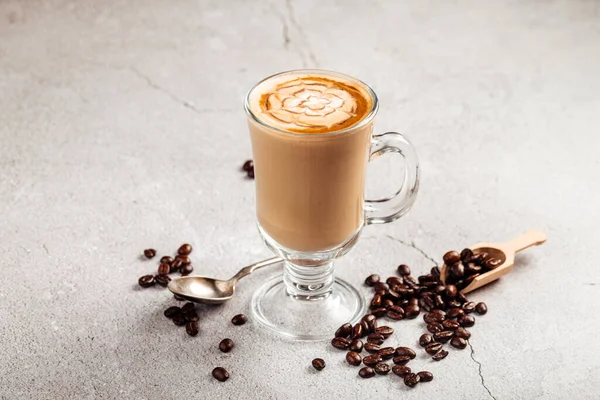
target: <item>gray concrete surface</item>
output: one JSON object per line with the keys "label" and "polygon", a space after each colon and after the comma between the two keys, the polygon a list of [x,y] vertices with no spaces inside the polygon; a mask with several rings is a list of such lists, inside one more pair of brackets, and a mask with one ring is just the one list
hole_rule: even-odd
{"label": "gray concrete surface", "polygon": [[[594,252],[600,242],[598,199],[600,131],[600,4],[595,1],[260,1],[0,1],[0,269],[0,399],[304,399],[315,398],[498,399],[596,399],[600,388],[600,346],[597,339],[600,274]],[[233,328],[228,321],[237,312],[247,312],[252,292],[273,272],[263,271],[244,281],[235,300],[219,308],[202,309],[201,333],[192,339],[162,316],[162,310],[176,302],[163,289],[139,290],[136,278],[155,269],[155,263],[138,259],[142,249],[153,245],[163,255],[187,240],[195,246],[194,261],[197,273],[227,277],[240,266],[268,255],[255,230],[253,210],[253,182],[244,179],[237,167],[251,154],[242,105],[243,94],[255,81],[274,72],[301,67],[320,67],[350,73],[370,83],[380,95],[382,107],[376,124],[378,132],[393,129],[408,133],[419,151],[423,174],[421,193],[413,211],[400,222],[383,227],[368,227],[361,242],[339,265],[339,275],[359,286],[368,273],[392,274],[396,265],[403,261],[422,274],[447,250],[486,240],[503,240],[533,227],[547,232],[549,242],[518,257],[514,273],[471,297],[489,303],[489,314],[476,320],[470,349],[452,352],[444,362],[436,363],[419,356],[412,368],[432,370],[435,381],[410,390],[393,376],[362,380],[327,343],[293,343],[270,337],[252,324]],[[413,346],[423,327],[419,321],[393,323],[395,343]],[[369,193],[391,190],[387,160],[370,168]],[[230,369],[231,379],[225,383],[214,382],[209,373],[216,364]],[[220,354],[215,346],[226,335],[238,344],[231,354]],[[327,359],[328,367],[318,374],[308,366],[316,355]]]}

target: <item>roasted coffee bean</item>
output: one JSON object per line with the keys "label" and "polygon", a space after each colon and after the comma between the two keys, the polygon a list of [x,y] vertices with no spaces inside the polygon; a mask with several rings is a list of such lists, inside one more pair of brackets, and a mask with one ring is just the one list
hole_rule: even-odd
{"label": "roasted coffee bean", "polygon": [[395,354],[395,349],[392,347],[384,347],[386,348],[381,348],[378,353],[382,358],[383,360],[387,360],[392,358]]}
{"label": "roasted coffee bean", "polygon": [[406,374],[404,377],[404,382],[406,386],[410,387],[414,387],[418,384],[420,380],[420,376],[411,372],[411,373]]}
{"label": "roasted coffee bean", "polygon": [[440,285],[436,285],[436,287],[434,287],[433,291],[435,294],[439,294],[441,295],[445,294],[446,290],[446,287],[442,284],[438,284]]}
{"label": "roasted coffee bean", "polygon": [[410,367],[401,365],[394,365],[392,368],[392,372],[398,376],[403,377],[407,374],[411,373],[412,372]]}
{"label": "roasted coffee bean", "polygon": [[409,275],[406,276],[403,277],[403,278],[405,282],[408,286],[413,288],[417,287],[418,283],[416,279]]}
{"label": "roasted coffee bean", "polygon": [[223,339],[219,344],[219,348],[221,352],[228,353],[234,348],[234,343],[231,339],[227,338],[225,339]]}
{"label": "roasted coffee bean", "polygon": [[155,279],[153,275],[145,275],[141,277],[140,277],[138,281],[139,286],[144,287],[142,288],[147,288],[155,285]]}
{"label": "roasted coffee bean", "polygon": [[[472,283],[475,279],[481,275],[482,274],[476,273],[475,273],[468,276],[464,279],[464,286],[466,287]],[[458,283],[457,284],[458,286]]]}
{"label": "roasted coffee bean", "polygon": [[472,258],[471,257],[471,261],[478,265],[483,266],[489,255],[485,252],[481,252],[477,254],[474,254]]}
{"label": "roasted coffee bean", "polygon": [[417,305],[410,305],[406,307],[405,312],[405,317],[408,319],[413,319],[417,317],[419,315],[420,311],[420,307]]}
{"label": "roasted coffee bean", "polygon": [[[364,320],[358,323],[362,326],[362,332],[360,337],[363,337],[369,334],[370,333],[370,329],[369,324],[365,321]],[[352,336],[351,339],[353,339]]]}
{"label": "roasted coffee bean", "polygon": [[456,337],[459,337],[464,339],[467,340],[471,337],[471,333],[466,329],[462,327],[461,327],[457,329],[456,329],[454,333]]}
{"label": "roasted coffee bean", "polygon": [[219,381],[223,382],[230,378],[228,371],[221,367],[215,367],[212,372],[212,376]]}
{"label": "roasted coffee bean", "polygon": [[372,355],[365,356],[363,359],[363,363],[368,366],[373,366],[377,364],[378,363],[383,361],[382,357],[378,354],[370,354]]}
{"label": "roasted coffee bean", "polygon": [[432,333],[438,333],[444,330],[444,328],[442,324],[440,323],[434,323],[427,324],[427,330]]}
{"label": "roasted coffee bean", "polygon": [[155,282],[160,285],[164,287],[166,287],[171,280],[172,279],[168,276],[164,275],[159,275],[155,277]]}
{"label": "roasted coffee bean", "polygon": [[183,263],[181,264],[185,265],[191,264],[191,259],[186,255],[178,255],[174,258],[177,260],[178,259]]}
{"label": "roasted coffee bean", "polygon": [[186,333],[191,336],[196,336],[199,332],[199,326],[197,321],[191,321],[186,324]]}
{"label": "roasted coffee bean", "polygon": [[192,302],[188,302],[183,306],[182,307],[182,312],[185,313],[189,312],[190,311],[195,310],[195,304]]}
{"label": "roasted coffee bean", "polygon": [[465,339],[455,336],[457,337],[452,338],[451,342],[450,343],[452,346],[458,349],[463,349],[467,347],[467,342]]}
{"label": "roasted coffee bean", "polygon": [[438,361],[442,360],[443,359],[448,355],[448,351],[444,350],[441,350],[432,356],[433,360]]}
{"label": "roasted coffee bean", "polygon": [[417,356],[416,355],[415,351],[408,347],[397,347],[395,350],[395,354],[398,356],[407,356],[411,359],[413,359]]}
{"label": "roasted coffee bean", "polygon": [[182,261],[181,260],[176,258],[170,264],[171,271],[178,271],[183,265]]}
{"label": "roasted coffee bean", "polygon": [[484,262],[484,266],[488,269],[492,270],[497,268],[498,267],[502,264],[502,260],[501,260],[497,258],[489,258]]}
{"label": "roasted coffee bean", "polygon": [[[393,301],[397,301],[401,299],[402,297],[399,293],[392,289],[390,289],[387,291],[386,298]],[[400,286],[395,286],[398,287]]]}
{"label": "roasted coffee bean", "polygon": [[393,334],[394,330],[394,329],[388,326],[380,326],[375,329],[375,333],[381,334],[384,338],[387,338]]}
{"label": "roasted coffee bean", "polygon": [[163,264],[169,264],[169,265],[173,262],[173,258],[169,256],[163,256],[162,258],[161,256],[160,263]]}
{"label": "roasted coffee bean", "polygon": [[433,355],[440,351],[441,350],[443,346],[441,343],[437,342],[433,342],[431,343],[425,347],[426,352],[431,355]]}
{"label": "roasted coffee bean", "polygon": [[395,286],[404,284],[404,280],[401,277],[391,276],[386,279],[386,282],[390,288],[393,288]]}
{"label": "roasted coffee bean", "polygon": [[462,309],[465,314],[469,314],[471,313],[475,310],[476,306],[477,305],[473,302],[467,302],[462,305]]}
{"label": "roasted coffee bean", "polygon": [[188,255],[192,252],[192,246],[189,244],[182,244],[178,250],[178,254],[187,256]]}
{"label": "roasted coffee bean", "polygon": [[443,260],[446,265],[447,266],[451,266],[461,261],[460,254],[456,251],[449,251],[443,255]]}
{"label": "roasted coffee bean", "polygon": [[482,272],[482,267],[471,262],[470,262],[465,265],[465,275],[469,275],[478,273]]}
{"label": "roasted coffee bean", "polygon": [[466,288],[467,284],[464,279],[459,279],[461,280],[458,280],[454,283],[457,288],[457,290],[461,291],[462,290],[465,288]]}
{"label": "roasted coffee bean", "polygon": [[428,313],[424,314],[423,320],[428,324],[434,323],[438,323],[444,320],[444,318],[439,316],[438,314],[433,314],[433,312]]}
{"label": "roasted coffee bean", "polygon": [[144,255],[149,259],[154,258],[156,254],[156,250],[151,248],[144,250]]}
{"label": "roasted coffee bean", "polygon": [[375,372],[373,368],[369,367],[364,367],[359,370],[359,376],[362,378],[370,378],[374,376],[375,374]]}
{"label": "roasted coffee bean", "polygon": [[463,314],[464,316],[464,311],[460,308],[452,308],[447,312],[446,317],[450,319],[453,319],[461,317]]}
{"label": "roasted coffee bean", "polygon": [[359,353],[362,352],[363,348],[363,342],[359,339],[354,339],[350,344],[349,348],[351,351]]}
{"label": "roasted coffee bean", "polygon": [[453,336],[454,335],[453,331],[440,331],[442,332],[437,332],[433,334],[434,340],[441,343],[445,343],[449,341]]}
{"label": "roasted coffee bean", "polygon": [[176,306],[171,306],[164,311],[164,316],[168,318],[172,318],[177,314],[181,313],[181,308]]}
{"label": "roasted coffee bean", "polygon": [[170,265],[168,264],[160,264],[158,268],[158,275],[168,275],[170,272]]}
{"label": "roasted coffee bean", "polygon": [[449,308],[461,308],[461,304],[458,300],[454,299],[446,302],[446,306]]}
{"label": "roasted coffee bean", "polygon": [[367,336],[367,342],[370,343],[374,343],[379,345],[383,343],[385,339],[385,338],[382,334],[378,333],[372,333]]}
{"label": "roasted coffee bean", "polygon": [[345,338],[349,336],[352,332],[353,326],[349,323],[345,323],[337,329],[335,333],[335,337],[341,337]]}
{"label": "roasted coffee bean", "polygon": [[422,275],[418,276],[417,281],[418,279],[419,284],[424,285],[425,282],[428,282],[435,281],[435,278],[430,274],[424,274],[426,275]]}
{"label": "roasted coffee bean", "polygon": [[386,314],[388,318],[392,319],[393,320],[402,320],[404,316],[404,309],[403,309],[399,306],[393,306],[388,309]]}
{"label": "roasted coffee bean", "polygon": [[433,343],[433,338],[431,334],[425,333],[426,334],[422,334],[419,339],[419,344],[421,347],[425,347],[431,343],[432,341]]}
{"label": "roasted coffee bean", "polygon": [[381,304],[386,310],[395,305],[395,303],[390,299],[384,299]]}
{"label": "roasted coffee bean", "polygon": [[372,287],[373,286],[377,283],[380,282],[380,276],[376,274],[371,274],[373,275],[369,275],[365,280],[365,284]]}
{"label": "roasted coffee bean", "polygon": [[375,294],[372,299],[370,304],[370,308],[373,309],[374,309],[378,308],[382,306],[382,296],[378,294]]}
{"label": "roasted coffee bean", "polygon": [[383,291],[381,290],[385,291],[389,290],[389,286],[384,282],[378,282],[373,286],[373,290],[376,292]]}
{"label": "roasted coffee bean", "polygon": [[462,315],[458,320],[458,321],[462,327],[470,327],[474,326],[475,322],[475,318],[470,315]]}
{"label": "roasted coffee bean", "polygon": [[189,321],[194,322],[199,321],[199,316],[196,310],[192,310],[185,313],[185,316],[188,322]]}
{"label": "roasted coffee bean", "polygon": [[364,344],[364,350],[365,350],[369,353],[374,354],[378,353],[380,349],[380,345],[370,342],[368,342]]}
{"label": "roasted coffee bean", "polygon": [[464,294],[459,292],[456,297],[456,301],[457,300],[462,304],[463,304],[468,301],[465,295]]}
{"label": "roasted coffee bean", "polygon": [[402,299],[398,301],[397,301],[395,305],[400,307],[403,308],[407,306],[408,306],[409,302],[407,299]]}
{"label": "roasted coffee bean", "polygon": [[186,264],[181,267],[180,271],[183,276],[183,274],[187,275],[193,272],[193,266],[190,264]]}
{"label": "roasted coffee bean", "polygon": [[345,350],[349,348],[351,341],[348,339],[344,337],[335,337],[331,342],[332,346],[342,350]]}
{"label": "roasted coffee bean", "polygon": [[236,326],[243,325],[247,322],[247,317],[243,314],[238,314],[234,316],[231,321],[233,325],[238,325]]}
{"label": "roasted coffee bean", "polygon": [[462,263],[458,262],[459,263],[452,265],[453,266],[449,267],[449,271],[451,275],[457,278],[462,278],[464,275],[464,267]]}
{"label": "roasted coffee bean", "polygon": [[347,362],[351,365],[356,366],[360,365],[362,361],[362,359],[361,355],[354,351],[351,351],[346,354],[346,358]]}
{"label": "roasted coffee bean", "polygon": [[432,267],[430,272],[431,274],[432,275],[438,279],[439,279],[440,275],[441,275],[441,271],[439,267],[437,266],[433,267]]}
{"label": "roasted coffee bean", "polygon": [[319,371],[324,369],[326,365],[324,360],[320,358],[316,358],[312,360],[312,365],[315,369]]}
{"label": "roasted coffee bean", "polygon": [[419,305],[419,299],[415,297],[408,299],[408,305],[417,306]]}
{"label": "roasted coffee bean", "polygon": [[473,256],[473,252],[471,249],[467,248],[466,248],[461,251],[460,256],[461,261],[463,261],[463,262],[469,259]]}
{"label": "roasted coffee bean", "polygon": [[358,324],[354,325],[351,335],[350,334],[350,339],[357,339],[362,337],[363,333],[363,327],[360,323],[356,323]]}
{"label": "roasted coffee bean", "polygon": [[457,295],[458,291],[455,285],[450,284],[445,286],[445,295],[449,298],[453,298]]}
{"label": "roasted coffee bean", "polygon": [[184,314],[182,313],[178,313],[180,314],[175,314],[172,319],[173,323],[178,326],[182,326],[186,324],[187,322],[187,320]]}
{"label": "roasted coffee bean", "polygon": [[422,309],[428,312],[432,310],[434,308],[434,304],[430,297],[423,297],[419,299],[419,304]]}
{"label": "roasted coffee bean", "polygon": [[186,299],[176,294],[173,295],[175,296],[173,296],[176,301],[185,301]]}
{"label": "roasted coffee bean", "polygon": [[242,167],[243,171],[245,171],[247,172],[254,169],[254,165],[253,160],[246,160]]}
{"label": "roasted coffee bean", "polygon": [[403,355],[401,356],[396,356],[392,358],[393,363],[397,365],[405,365],[412,359],[408,356]]}
{"label": "roasted coffee bean", "polygon": [[421,371],[416,374],[420,377],[420,382],[429,382],[433,380],[433,378],[434,378],[432,373],[428,371]]}
{"label": "roasted coffee bean", "polygon": [[480,302],[476,304],[475,312],[480,315],[485,315],[487,312],[488,311],[487,306],[484,302]]}
{"label": "roasted coffee bean", "polygon": [[251,170],[247,171],[247,177],[251,179],[254,179],[255,178],[255,174],[254,169],[249,169]]}
{"label": "roasted coffee bean", "polygon": [[377,375],[387,375],[390,371],[391,370],[389,365],[385,363],[382,362],[375,365],[374,369]]}
{"label": "roasted coffee bean", "polygon": [[459,328],[460,326],[460,325],[457,321],[453,320],[446,320],[442,322],[443,327],[447,330],[451,330],[453,331]]}
{"label": "roasted coffee bean", "polygon": [[442,310],[445,308],[445,304],[441,296],[439,295],[435,295],[433,298],[435,307],[438,309]]}
{"label": "roasted coffee bean", "polygon": [[378,308],[371,310],[371,313],[377,317],[378,318],[385,316],[387,311],[386,308],[380,307],[382,308]]}
{"label": "roasted coffee bean", "polygon": [[410,269],[407,265],[403,264],[402,264],[397,267],[397,271],[400,276],[407,276],[411,274],[411,270]]}

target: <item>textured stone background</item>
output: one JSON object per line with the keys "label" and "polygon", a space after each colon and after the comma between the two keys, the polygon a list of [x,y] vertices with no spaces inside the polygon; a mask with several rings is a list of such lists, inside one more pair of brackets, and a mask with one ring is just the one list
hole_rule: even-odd
{"label": "textured stone background", "polygon": [[[600,389],[600,346],[597,339],[600,276],[594,251],[600,242],[598,199],[600,131],[600,4],[596,1],[241,1],[73,0],[33,1],[1,0],[0,5],[0,267],[4,277],[0,290],[0,399],[120,398],[127,399],[197,398],[202,399],[368,398],[531,399],[595,399]],[[251,295],[265,277],[278,271],[262,271],[244,281],[235,300],[221,307],[203,310],[200,336],[190,338],[161,315],[175,301],[163,289],[139,290],[136,278],[155,269],[155,262],[142,262],[137,255],[149,245],[168,253],[187,240],[195,246],[194,259],[197,273],[227,277],[243,265],[268,256],[254,225],[253,182],[244,179],[237,167],[251,155],[242,104],[243,95],[254,82],[271,73],[300,67],[318,67],[342,71],[364,79],[378,92],[382,105],[376,129],[407,132],[418,149],[423,171],[421,193],[412,213],[393,225],[366,228],[362,241],[339,265],[339,275],[359,286],[370,271],[390,275],[401,261],[423,274],[447,250],[485,241],[506,239],[533,227],[547,232],[549,242],[518,257],[514,273],[471,297],[488,302],[490,313],[476,320],[470,347],[437,364],[422,356],[412,363],[413,369],[430,369],[436,380],[410,391],[394,376],[360,380],[356,369],[345,366],[344,356],[324,343],[291,343],[268,336],[252,324],[233,328],[228,321],[234,313],[247,312]],[[391,191],[391,161],[380,161],[370,169],[369,193]],[[423,327],[419,321],[391,323],[397,330],[392,342],[413,346]],[[229,368],[232,378],[222,385],[209,377],[215,364]],[[231,354],[220,354],[215,345],[227,334],[238,344]],[[329,366],[319,374],[308,366],[316,355],[325,358]]]}

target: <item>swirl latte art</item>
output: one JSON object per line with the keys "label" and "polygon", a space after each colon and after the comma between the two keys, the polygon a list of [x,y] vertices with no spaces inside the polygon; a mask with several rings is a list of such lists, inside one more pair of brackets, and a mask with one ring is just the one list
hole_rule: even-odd
{"label": "swirl latte art", "polygon": [[324,74],[299,75],[293,74],[276,76],[260,83],[253,91],[249,97],[251,110],[260,120],[271,126],[288,131],[300,133],[324,133],[338,131],[352,126],[364,119],[371,111],[373,101],[367,89],[359,83]]}

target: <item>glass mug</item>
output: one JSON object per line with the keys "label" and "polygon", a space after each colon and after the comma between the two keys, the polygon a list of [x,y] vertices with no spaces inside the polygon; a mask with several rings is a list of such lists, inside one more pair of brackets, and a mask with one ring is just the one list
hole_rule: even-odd
{"label": "glass mug", "polygon": [[[355,78],[335,72],[319,70],[296,70],[276,74],[261,81],[251,89],[246,97],[245,106],[253,151],[258,229],[268,248],[284,260],[283,275],[269,280],[256,292],[252,300],[252,312],[260,324],[278,334],[300,340],[318,340],[331,337],[340,324],[357,321],[366,311],[365,299],[353,286],[342,280],[334,278],[334,261],[349,251],[355,244],[364,226],[392,222],[407,213],[414,203],[419,188],[419,166],[414,148],[403,134],[391,132],[373,136],[374,120],[378,110],[378,98],[369,86]],[[368,162],[386,153],[395,153],[405,161],[404,177],[397,192],[388,198],[369,200],[364,198],[366,168]]]}

